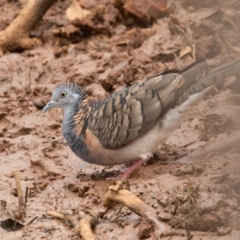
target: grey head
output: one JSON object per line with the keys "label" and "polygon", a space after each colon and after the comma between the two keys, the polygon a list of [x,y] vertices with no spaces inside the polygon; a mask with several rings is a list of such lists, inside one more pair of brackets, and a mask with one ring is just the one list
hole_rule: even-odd
{"label": "grey head", "polygon": [[72,109],[76,104],[76,103],[80,103],[82,100],[86,98],[86,93],[79,85],[72,83],[68,83],[66,84],[62,84],[55,88],[52,94],[51,99],[42,110],[44,113],[53,108],[60,108],[64,110],[64,112],[66,112]]}

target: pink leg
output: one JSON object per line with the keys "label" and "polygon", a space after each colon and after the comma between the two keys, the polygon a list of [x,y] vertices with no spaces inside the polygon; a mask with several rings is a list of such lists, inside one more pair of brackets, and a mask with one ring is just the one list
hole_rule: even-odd
{"label": "pink leg", "polygon": [[124,180],[128,179],[131,174],[140,166],[141,166],[148,161],[148,159],[144,160],[142,159],[140,160],[135,163],[130,167],[122,174],[121,174],[116,177],[113,177],[107,179],[109,180]]}
{"label": "pink leg", "polygon": [[144,160],[142,159],[140,160],[135,163],[130,167],[125,171],[127,172],[125,172],[119,176],[122,180],[126,180],[137,168],[141,166],[145,163],[146,163],[147,160]]}

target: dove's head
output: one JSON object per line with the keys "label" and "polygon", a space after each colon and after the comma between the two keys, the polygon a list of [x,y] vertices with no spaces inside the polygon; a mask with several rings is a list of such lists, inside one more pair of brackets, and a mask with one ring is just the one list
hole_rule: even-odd
{"label": "dove's head", "polygon": [[65,111],[72,109],[76,104],[81,102],[86,96],[86,94],[84,90],[78,85],[73,83],[69,83],[65,84],[62,84],[55,88],[52,94],[51,99],[42,110],[43,112],[47,112],[49,110],[53,108],[61,108]]}

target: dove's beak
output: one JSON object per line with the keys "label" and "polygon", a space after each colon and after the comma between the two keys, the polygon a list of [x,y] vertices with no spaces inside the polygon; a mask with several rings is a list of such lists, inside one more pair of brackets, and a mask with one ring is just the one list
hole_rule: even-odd
{"label": "dove's beak", "polygon": [[50,100],[42,110],[44,113],[53,108],[57,106],[57,102],[52,100],[51,101]]}

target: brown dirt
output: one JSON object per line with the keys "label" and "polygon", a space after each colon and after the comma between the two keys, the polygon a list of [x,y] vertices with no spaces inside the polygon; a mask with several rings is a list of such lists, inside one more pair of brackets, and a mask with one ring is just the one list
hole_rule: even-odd
{"label": "brown dirt", "polygon": [[[29,187],[26,218],[21,223],[26,224],[37,215],[39,217],[33,223],[17,231],[7,232],[0,227],[0,239],[81,239],[68,226],[57,220],[46,217],[46,211],[54,211],[69,214],[86,207],[91,208],[101,219],[101,223],[93,230],[99,239],[156,239],[147,225],[142,231],[141,219],[125,207],[119,212],[120,205],[106,212],[101,199],[110,183],[105,180],[113,171],[125,169],[126,165],[109,168],[84,163],[71,152],[61,134],[61,115],[58,109],[44,115],[40,110],[50,97],[52,90],[57,84],[69,81],[77,82],[99,99],[113,92],[153,74],[171,68],[180,68],[192,62],[195,54],[196,59],[207,57],[211,67],[238,57],[239,51],[240,26],[238,22],[240,15],[240,1],[190,1],[186,0],[168,1],[167,9],[161,8],[164,13],[156,15],[163,17],[156,20],[153,11],[144,11],[144,19],[139,19],[140,13],[135,17],[132,5],[135,1],[131,1],[131,12],[127,12],[123,5],[111,0],[87,1],[81,0],[81,5],[98,16],[90,25],[73,25],[67,20],[65,12],[71,1],[59,1],[51,8],[32,34],[40,38],[44,44],[33,49],[19,53],[6,53],[0,60],[0,184],[0,221],[13,217],[18,210],[18,201],[13,172],[19,170],[23,189]],[[153,159],[148,165],[141,168],[129,180],[130,190],[155,209],[161,220],[178,229],[188,229],[195,239],[240,239],[240,176],[240,125],[239,121],[240,111],[240,85],[234,77],[221,84],[194,107],[181,126],[164,145],[159,147]],[[14,18],[22,5],[17,1],[3,0],[1,4],[0,30],[4,29]],[[187,240],[186,230],[181,235],[167,236],[162,239]],[[180,57],[178,56],[195,43],[195,53],[191,52]],[[105,10],[96,13],[96,3],[105,5]],[[6,200],[7,206],[3,207]]]}

